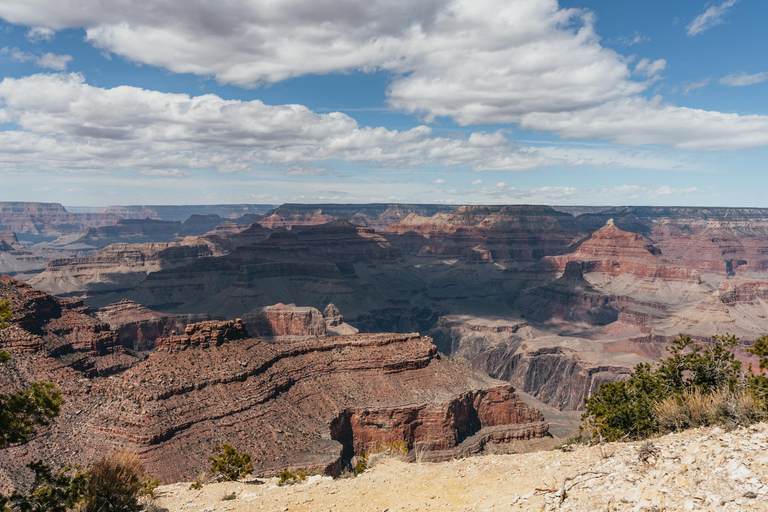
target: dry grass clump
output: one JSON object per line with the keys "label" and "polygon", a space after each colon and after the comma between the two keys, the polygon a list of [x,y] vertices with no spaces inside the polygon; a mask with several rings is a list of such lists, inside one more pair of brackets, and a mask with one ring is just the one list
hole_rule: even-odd
{"label": "dry grass clump", "polygon": [[752,394],[741,391],[732,391],[724,388],[711,393],[704,393],[698,389],[688,390],[679,395],[670,396],[655,406],[655,414],[662,429],[669,431],[678,431],[690,428],[719,425],[728,428],[747,425],[759,421],[765,414]]}
{"label": "dry grass clump", "polygon": [[143,510],[143,506],[138,502],[142,494],[144,470],[143,464],[137,454],[126,451],[120,451],[108,455],[96,462],[91,468],[87,494],[82,510],[86,512],[130,512]]}

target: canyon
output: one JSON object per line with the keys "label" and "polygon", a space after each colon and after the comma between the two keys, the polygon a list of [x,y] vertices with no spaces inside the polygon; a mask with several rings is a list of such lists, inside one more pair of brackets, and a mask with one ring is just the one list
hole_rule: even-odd
{"label": "canyon", "polygon": [[[593,207],[400,205],[285,205],[277,207],[185,208],[119,207],[72,215],[55,208],[45,222],[29,223],[41,206],[29,207],[28,215],[1,216],[0,262],[10,262],[4,271],[76,308],[94,308],[91,316],[117,335],[112,358],[141,360],[119,374],[141,379],[136,372],[172,355],[205,354],[199,363],[213,366],[212,353],[228,358],[234,369],[245,359],[238,346],[267,354],[281,353],[301,344],[322,359],[336,349],[317,348],[352,339],[357,350],[375,353],[422,346],[416,359],[431,358],[435,376],[456,362],[473,379],[500,379],[526,403],[545,412],[552,431],[562,436],[576,425],[585,399],[604,382],[625,378],[637,363],[657,361],[678,333],[706,342],[712,335],[730,333],[741,338],[736,356],[746,364],[757,362],[745,351],[759,336],[768,333],[768,210],[729,208]],[[349,395],[344,400],[330,395],[319,409],[333,415],[340,430],[358,429],[358,439],[367,439],[370,421],[402,436],[409,432],[397,418],[419,418],[417,422],[434,422],[435,410],[401,410],[403,398],[377,403],[377,412],[365,409],[378,399],[374,392],[331,385]],[[449,386],[451,399],[425,396],[421,403],[441,403],[441,410],[479,411],[483,398]],[[124,405],[143,434],[121,434],[132,443],[171,431],[147,424],[142,412],[157,404]],[[430,444],[436,452],[454,453],[463,434],[442,431]],[[293,437],[307,440],[322,433],[316,418]],[[216,322],[233,322],[222,342],[210,341]],[[25,256],[37,260],[25,271],[14,273],[9,265]],[[183,384],[194,389],[174,392],[192,401],[198,385]],[[131,445],[152,460],[153,447]],[[285,456],[276,443],[259,449]],[[210,418],[190,404],[189,417]],[[172,374],[173,382],[183,380],[184,367]],[[350,442],[331,439],[345,450]],[[502,418],[527,418],[507,412]],[[497,441],[508,434],[487,434]],[[277,459],[264,468],[277,468]]]}
{"label": "canyon", "polygon": [[[87,467],[106,451],[126,448],[139,454],[149,470],[166,482],[193,479],[207,467],[207,457],[218,444],[231,443],[253,454],[256,475],[274,475],[285,469],[309,469],[336,476],[355,454],[397,441],[427,453],[430,460],[443,460],[483,451],[487,445],[502,446],[547,438],[548,426],[541,412],[523,402],[510,385],[440,355],[429,338],[415,334],[373,334],[325,335],[268,342],[252,338],[241,319],[196,321],[156,339],[151,351],[139,352],[122,346],[120,332],[114,331],[80,300],[56,298],[8,277],[0,277],[0,299],[9,301],[14,314],[9,327],[0,332],[0,349],[10,351],[12,359],[0,367],[0,391],[6,392],[43,379],[54,382],[63,392],[64,402],[60,416],[28,443],[0,450],[0,488],[6,489],[30,479],[23,465],[41,458],[56,466],[74,462]],[[153,326],[146,310],[126,301],[101,311],[102,317],[131,319],[145,327]],[[344,323],[335,307],[328,307],[327,322],[336,327]]]}

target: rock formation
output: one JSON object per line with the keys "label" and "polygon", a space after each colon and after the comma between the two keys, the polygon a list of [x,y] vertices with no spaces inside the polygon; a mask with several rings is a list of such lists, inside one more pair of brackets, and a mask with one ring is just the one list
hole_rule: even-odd
{"label": "rock formation", "polygon": [[96,313],[97,317],[108,325],[110,329],[118,333],[121,345],[126,348],[136,351],[147,351],[155,349],[156,339],[184,332],[187,324],[208,320],[208,315],[170,315],[151,310],[135,302],[126,299],[116,303],[100,308]]}
{"label": "rock formation", "polygon": [[573,216],[545,206],[463,206],[452,212],[439,213],[427,218],[412,213],[402,221],[389,226],[384,232],[399,235],[398,245],[423,254],[433,254],[442,256],[459,257],[482,261],[535,261],[544,256],[563,253],[580,236]]}
{"label": "rock formation", "polygon": [[264,219],[260,221],[262,226],[272,229],[279,228],[290,229],[296,226],[308,226],[325,224],[338,218],[343,218],[356,225],[367,227],[380,231],[412,214],[431,216],[439,212],[453,211],[455,207],[440,205],[387,204],[324,204],[317,205],[295,204],[285,204],[267,213]]}
{"label": "rock formation", "polygon": [[255,337],[288,336],[325,336],[327,332],[326,320],[320,311],[312,307],[298,307],[293,304],[287,305],[280,303],[276,305],[255,309],[243,317],[251,332]]}
{"label": "rock formation", "polygon": [[388,441],[404,441],[416,450],[431,450],[434,460],[475,452],[486,446],[546,436],[547,426],[540,412],[523,404],[510,386],[440,356],[429,339],[413,334],[363,334],[270,344],[249,337],[240,321],[206,322],[187,326],[185,332],[157,340],[158,349],[145,358],[129,356],[119,344],[118,337],[79,303],[54,298],[8,278],[3,278],[1,297],[10,299],[14,310],[13,326],[0,333],[0,348],[12,350],[13,360],[0,369],[2,390],[46,377],[64,390],[65,402],[60,417],[28,444],[0,450],[0,488],[19,483],[30,477],[22,468],[31,459],[43,458],[53,465],[72,463],[89,464],[108,450],[124,448],[138,452],[149,470],[166,482],[193,479],[205,467],[215,445],[227,442],[253,455],[256,475],[274,475],[286,468],[307,468],[337,474],[348,454]]}

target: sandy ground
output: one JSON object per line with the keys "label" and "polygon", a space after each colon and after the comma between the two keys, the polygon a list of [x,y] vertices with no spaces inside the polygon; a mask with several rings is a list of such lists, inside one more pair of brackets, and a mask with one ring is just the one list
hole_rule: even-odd
{"label": "sandy ground", "polygon": [[[356,478],[338,479],[316,476],[301,484],[279,487],[275,478],[259,484],[233,483],[210,484],[197,491],[189,491],[189,484],[162,486],[158,493],[158,503],[172,511],[351,511],[461,511],[580,510],[585,511],[768,510],[768,424],[763,424],[727,433],[719,429],[699,429],[663,437],[654,441],[659,454],[648,462],[638,460],[639,443],[624,443],[590,447],[580,446],[569,452],[554,450],[512,455],[488,455],[441,463],[406,463],[394,458],[383,458],[368,471]],[[561,487],[563,478],[580,475],[568,482],[566,499],[562,502],[555,492]],[[236,497],[228,502],[221,499],[233,491]]]}

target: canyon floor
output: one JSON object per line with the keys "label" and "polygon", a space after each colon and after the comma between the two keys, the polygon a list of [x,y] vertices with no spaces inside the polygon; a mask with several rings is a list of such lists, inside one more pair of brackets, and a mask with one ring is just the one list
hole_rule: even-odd
{"label": "canyon floor", "polygon": [[[658,452],[644,463],[638,456],[642,443],[612,443],[601,446],[576,446],[569,453],[558,449],[522,454],[480,456],[440,463],[406,463],[393,457],[383,458],[358,478],[338,479],[316,476],[301,484],[279,487],[276,478],[250,483],[220,483],[207,485],[201,490],[189,490],[189,483],[164,486],[158,489],[158,503],[172,511],[346,511],[351,510],[380,511],[510,511],[514,510],[643,511],[705,510],[709,511],[768,510],[768,422],[727,432],[720,428],[696,429],[652,440]],[[565,477],[576,477],[566,482],[566,497],[562,502],[557,494]],[[235,499],[223,500],[224,495],[235,493]]]}

